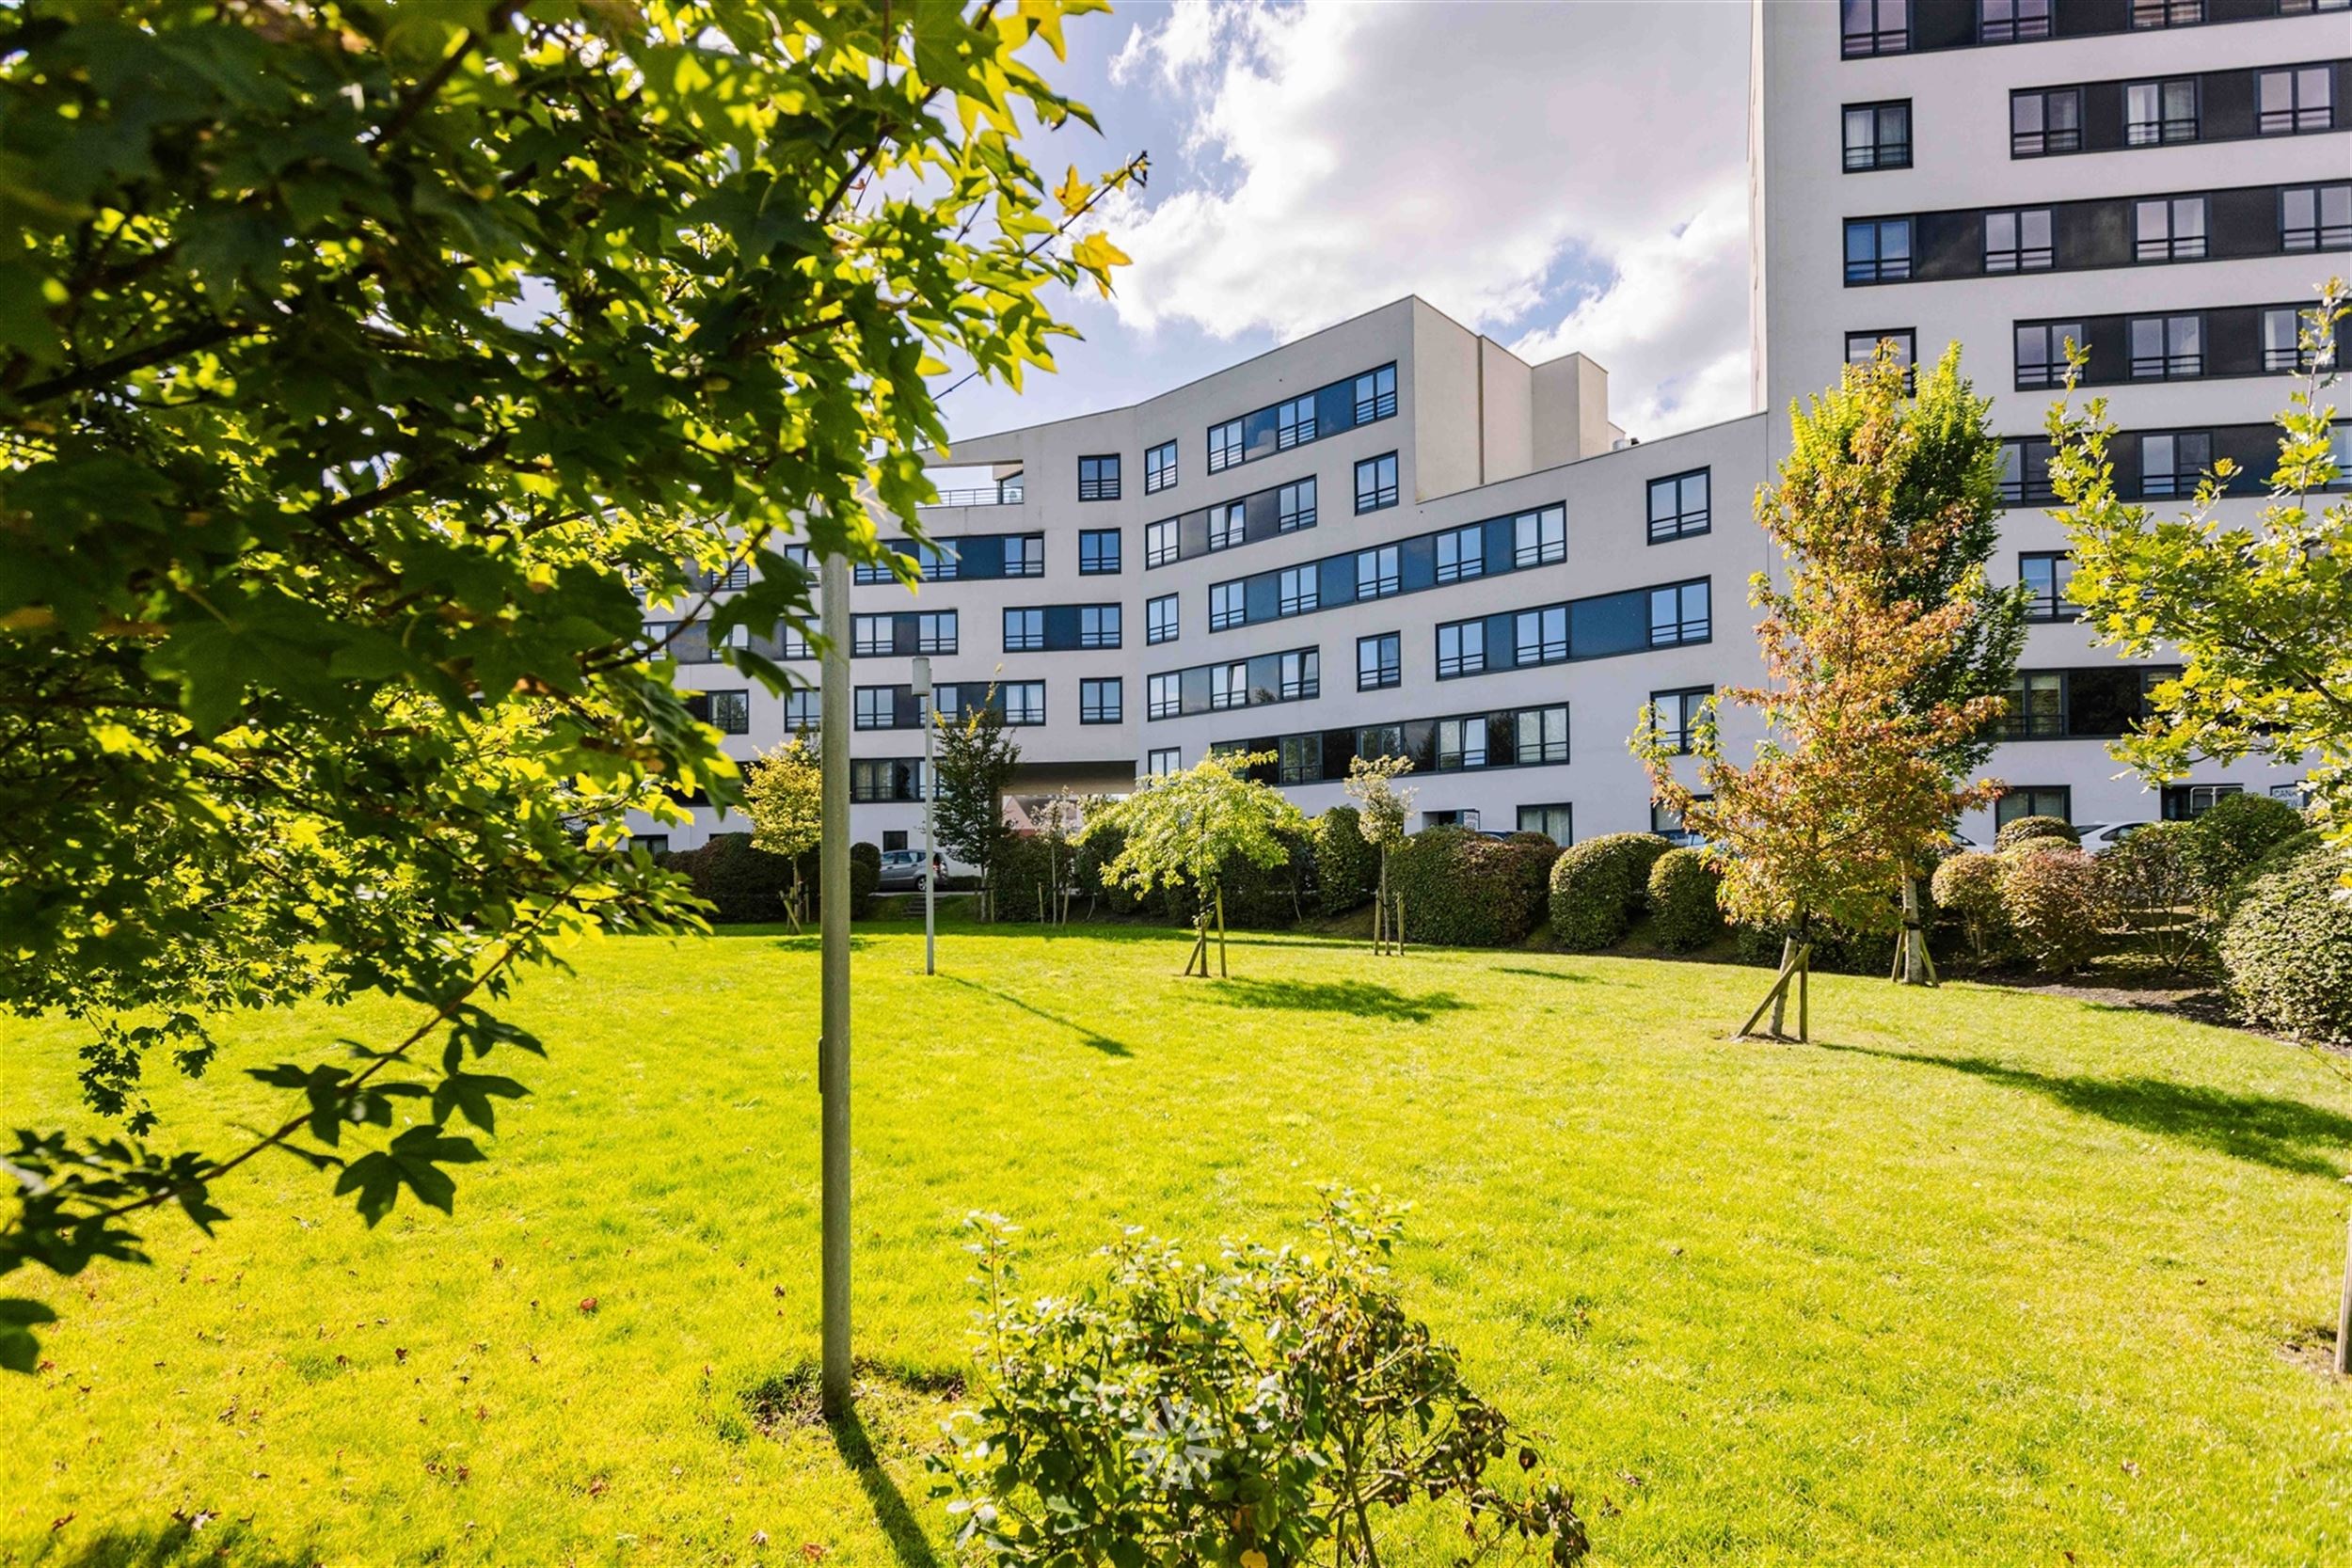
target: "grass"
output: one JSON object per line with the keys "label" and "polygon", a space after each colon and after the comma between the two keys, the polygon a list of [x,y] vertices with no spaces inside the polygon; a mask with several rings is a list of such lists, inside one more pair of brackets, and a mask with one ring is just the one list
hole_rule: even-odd
{"label": "grass", "polygon": [[[1070,1285],[1123,1224],[1191,1238],[1286,1234],[1319,1180],[1375,1187],[1416,1204],[1399,1273],[1411,1305],[1462,1349],[1474,1383],[1550,1439],[1609,1563],[2342,1563],[2352,1560],[2352,1393],[2324,1374],[2344,1242],[2344,1085],[2308,1055],[2247,1034],[1962,983],[1924,994],[1861,978],[1817,977],[1812,1047],[1727,1042],[1763,982],[1756,970],[1521,953],[1371,955],[1360,945],[1292,937],[1236,941],[1232,981],[1180,979],[1184,937],[1142,930],[944,932],[940,980],[923,981],[920,933],[877,927],[856,951],[857,1342],[871,1363],[860,1424],[834,1431],[806,1419],[818,1329],[814,943],[766,934],[588,947],[575,977],[534,976],[513,1009],[554,1052],[520,1069],[535,1098],[501,1105],[493,1162],[463,1173],[454,1218],[405,1207],[373,1234],[293,1162],[251,1167],[222,1196],[236,1216],[214,1243],[164,1220],[151,1268],[101,1266],[61,1290],[40,1376],[0,1379],[10,1451],[0,1497],[0,1562],[934,1564],[952,1558],[921,1469],[963,1364],[967,1302],[960,1216],[992,1209],[1025,1226],[1033,1287]],[[403,1013],[372,1006],[263,1020],[200,1093],[165,1085],[167,1133],[259,1119],[275,1101],[232,1069],[395,1031]],[[72,1036],[9,1023],[2,1091],[10,1123],[70,1116]],[[1394,1560],[1444,1561],[1452,1544],[1407,1528]]]}

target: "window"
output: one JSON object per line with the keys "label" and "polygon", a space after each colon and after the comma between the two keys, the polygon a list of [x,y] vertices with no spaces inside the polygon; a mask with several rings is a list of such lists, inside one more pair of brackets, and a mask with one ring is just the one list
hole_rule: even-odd
{"label": "window", "polygon": [[2119,737],[2130,732],[2148,713],[2147,692],[2178,673],[2177,669],[2113,664],[2087,668],[2020,671],[2011,678],[2004,735],[2010,741],[2071,737]]}
{"label": "window", "polygon": [[1147,754],[1147,775],[1154,778],[1167,777],[1181,771],[1180,752],[1178,748],[1161,748],[1149,751]]}
{"label": "window", "polygon": [[1692,750],[1693,730],[1703,717],[1706,702],[1714,693],[1712,686],[1651,692],[1650,701],[1659,737],[1675,754],[1689,753]]}
{"label": "window", "polygon": [[1654,544],[1708,532],[1710,527],[1709,498],[1709,469],[1704,468],[1648,481],[1648,542]]}
{"label": "window", "polygon": [[694,694],[686,698],[689,714],[725,735],[744,735],[749,731],[749,698],[746,690],[728,690]]}
{"label": "window", "polygon": [[1147,599],[1147,644],[1156,644],[1175,641],[1179,635],[1178,595],[1173,594]]}
{"label": "window", "polygon": [[1901,280],[1911,277],[1912,239],[1912,219],[1903,217],[1887,219],[1849,219],[1845,226],[1845,281],[1850,285]]}
{"label": "window", "polygon": [[850,795],[853,802],[867,803],[897,801],[919,801],[924,798],[922,766],[919,760],[852,758],[850,765]]}
{"label": "window", "polygon": [[1003,611],[1003,647],[1005,652],[1041,651],[1044,647],[1043,610],[1035,608],[1025,609],[1008,609]]}
{"label": "window", "polygon": [[1362,514],[1395,506],[1398,500],[1397,456],[1392,452],[1358,462],[1355,466],[1355,512]]}
{"label": "window", "polygon": [[741,590],[749,587],[751,575],[749,562],[739,561],[731,562],[714,575],[711,586],[715,590]]}
{"label": "window", "polygon": [[1886,345],[1894,362],[1904,371],[1904,386],[1909,390],[1915,386],[1915,330],[1905,327],[1847,333],[1845,341],[1846,360],[1851,365],[1867,365],[1874,361],[1883,344]]}
{"label": "window", "polygon": [[1147,683],[1147,718],[1156,720],[1177,717],[1181,711],[1181,679],[1175,672],[1149,675]]}
{"label": "window", "polygon": [[2074,566],[2068,552],[2020,552],[2020,579],[2028,591],[2026,619],[2039,622],[2073,621],[2080,617],[2068,596]]}
{"label": "window", "polygon": [[2315,356],[2302,342],[2304,318],[2300,309],[2293,306],[2265,309],[2262,320],[2264,369],[2272,372],[2310,370],[2315,362]]}
{"label": "window", "polygon": [[855,615],[851,618],[852,656],[874,656],[886,655],[893,651],[895,617],[887,615]]}
{"label": "window", "polygon": [[2243,785],[2233,784],[2189,784],[2165,786],[2161,796],[2161,812],[2165,820],[2190,820],[2201,816],[2220,800],[2243,793]]}
{"label": "window", "polygon": [[2011,92],[2011,154],[2016,159],[2081,150],[2082,139],[2082,93],[2079,87],[2028,89]]}
{"label": "window", "polygon": [[1004,576],[1008,578],[1041,577],[1045,570],[1044,539],[1041,534],[1008,535],[1004,540]]}
{"label": "window", "polygon": [[2352,247],[2352,183],[2287,187],[2280,192],[2280,229],[2282,248],[2288,252]]}
{"label": "window", "polygon": [[1211,585],[1209,600],[1209,629],[1214,632],[1243,625],[1247,618],[1244,583],[1239,580]]}
{"label": "window", "polygon": [[1123,721],[1123,680],[1118,677],[1082,679],[1080,683],[1080,724],[1117,724]]}
{"label": "window", "polygon": [[[1696,847],[1704,842],[1700,835],[1686,826],[1680,814],[1668,807],[1653,802],[1651,809],[1651,832],[1678,847]],[[1710,800],[1712,796],[1701,796],[1694,798],[1700,800]]]}
{"label": "window", "polygon": [[2132,24],[2136,28],[2155,28],[2195,24],[2204,20],[2203,0],[2133,0]]}
{"label": "window", "polygon": [[[890,562],[886,560],[882,562],[859,562],[852,566],[852,580],[856,585],[865,586],[887,584],[897,580],[896,575]],[[885,552],[891,551],[892,546],[885,546]]]}
{"label": "window", "polygon": [[1114,649],[1121,646],[1122,631],[1122,606],[1115,604],[1079,606],[1079,647],[1083,649]]}
{"label": "window", "polygon": [[[860,686],[855,689],[853,699],[853,728],[857,730],[883,730],[896,728],[896,689],[888,686]],[[812,721],[811,728],[817,727]]]}
{"label": "window", "polygon": [[[1312,611],[1318,607],[1319,569],[1311,564],[1282,569],[1278,576],[1278,616],[1290,616]],[[1234,584],[1237,594],[1241,585]]]}
{"label": "window", "polygon": [[1435,541],[1436,563],[1435,578],[1438,583],[1447,583],[1484,575],[1484,529],[1477,524],[1438,533]]}
{"label": "window", "polygon": [[2127,145],[2142,146],[2196,141],[2201,134],[2200,99],[2196,77],[2128,83],[2125,94]]}
{"label": "window", "polygon": [[1984,269],[1989,274],[2049,269],[2053,263],[2052,217],[2049,208],[1986,213],[1984,216]]}
{"label": "window", "polygon": [[1206,439],[1208,472],[1216,473],[1244,461],[1243,420],[1235,420],[1209,428]]}
{"label": "window", "polygon": [[1842,24],[1842,54],[1846,58],[1906,52],[1909,44],[1908,0],[1841,0]]}
{"label": "window", "polygon": [[1398,724],[1377,724],[1359,727],[1356,733],[1356,752],[1358,755],[1372,758],[1405,755],[1406,751],[1403,738],[1403,727]]}
{"label": "window", "polygon": [[2352,0],[2279,0],[2278,8],[2280,14],[2309,14],[2352,8]]}
{"label": "window", "polygon": [[1359,425],[1393,416],[1396,411],[1396,367],[1391,364],[1356,377],[1353,388],[1355,422]]}
{"label": "window", "polygon": [[641,646],[650,654],[652,650],[662,649],[677,634],[678,623],[675,621],[647,621],[643,624]]}
{"label": "window", "polygon": [[960,576],[960,560],[954,546],[924,543],[914,546],[914,555],[920,576],[927,581],[953,580]]}
{"label": "window", "polygon": [[1079,501],[1117,500],[1120,494],[1120,458],[1116,454],[1079,457]]}
{"label": "window", "polygon": [[2329,491],[2344,491],[2352,488],[2352,425],[2339,422],[2332,425],[2329,432],[2329,455],[2335,466],[2335,477],[2323,487]]}
{"label": "window", "polygon": [[2024,324],[2015,327],[2015,384],[2019,390],[2053,388],[2063,384],[2068,372],[2067,344],[2081,346],[2086,342],[2086,333],[2080,322]]}
{"label": "window", "polygon": [[[1360,551],[1356,554],[1356,597],[1360,600],[1388,596],[1401,592],[1401,552],[1399,546],[1391,545]],[[1308,608],[1312,608],[1313,588],[1308,587]],[[1285,601],[1289,596],[1288,572],[1283,585]],[[1300,568],[1311,579],[1313,568]]]}
{"label": "window", "polygon": [[1514,567],[1523,569],[1564,561],[1565,556],[1565,521],[1564,506],[1555,506],[1518,515],[1514,519]]}
{"label": "window", "polygon": [[909,849],[909,833],[907,830],[883,830],[882,848],[886,852],[902,851]]}
{"label": "window", "polygon": [[795,627],[785,626],[780,628],[779,644],[779,656],[786,659],[807,659],[814,657],[812,647],[805,634]]}
{"label": "window", "polygon": [[1216,552],[1246,543],[1246,510],[1243,501],[1216,504],[1208,509],[1208,549]]}
{"label": "window", "polygon": [[1439,679],[1477,673],[1485,670],[1485,623],[1481,619],[1458,623],[1439,625],[1437,628],[1437,673]]}
{"label": "window", "polygon": [[1523,832],[1540,832],[1551,838],[1555,844],[1565,846],[1573,841],[1573,820],[1572,806],[1567,803],[1519,805],[1517,815],[1517,830]]}
{"label": "window", "polygon": [[787,733],[815,732],[819,727],[821,713],[821,691],[814,688],[796,688],[785,693],[783,728]]}
{"label": "window", "polygon": [[1323,782],[1322,736],[1318,734],[1283,736],[1278,743],[1278,782],[1282,784],[1302,784]]}
{"label": "window", "polygon": [[1370,690],[1397,687],[1401,681],[1401,633],[1390,632],[1358,639],[1358,690]]}
{"label": "window", "polygon": [[1121,531],[1115,530],[1081,530],[1079,536],[1080,575],[1116,575],[1121,571]]}
{"label": "window", "polygon": [[1706,641],[1711,638],[1709,584],[1705,580],[1651,590],[1649,643],[1654,647]]}
{"label": "window", "polygon": [[2332,68],[2325,64],[2256,71],[2259,135],[2290,135],[2303,132],[2329,130],[2332,118]]}
{"label": "window", "polygon": [[2131,350],[2131,373],[2134,379],[2193,378],[2203,374],[2202,319],[2199,315],[2185,315],[2134,317],[2127,323]]}
{"label": "window", "polygon": [[1522,766],[1566,763],[1569,759],[1568,734],[1568,707],[1564,704],[1545,707],[1520,710],[1514,715],[1517,762]]}
{"label": "window", "polygon": [[1843,115],[1843,167],[1849,172],[1908,167],[1911,164],[1911,104],[1906,101],[1846,106]]}
{"label": "window", "polygon": [[1440,770],[1484,768],[1487,761],[1486,744],[1487,727],[1485,716],[1441,720],[1436,724],[1435,767]]}
{"label": "window", "polygon": [[631,850],[643,848],[649,854],[656,855],[666,854],[669,849],[670,838],[668,834],[631,834],[628,841]]}
{"label": "window", "polygon": [[1172,439],[1146,449],[1145,494],[1154,494],[1172,487],[1178,480],[1178,450],[1176,441]]}
{"label": "window", "polygon": [[1172,563],[1179,559],[1179,537],[1177,521],[1172,519],[1147,524],[1145,533],[1145,564],[1148,569]]}
{"label": "window", "polygon": [[1038,726],[1045,723],[1045,683],[1041,681],[1010,682],[1000,689],[1006,725],[1010,726]]}
{"label": "window", "polygon": [[2055,499],[2047,470],[2055,452],[2051,441],[2043,437],[2007,438],[2001,444],[1999,494],[2006,502],[2045,503]]}
{"label": "window", "polygon": [[1312,700],[1320,695],[1319,649],[1307,649],[1285,653],[1279,656],[1278,665],[1278,692],[1280,701]]}
{"label": "window", "polygon": [[2010,786],[1995,800],[1995,828],[2030,816],[2053,816],[2071,822],[2071,790],[2069,786]]}
{"label": "window", "polygon": [[1316,479],[1311,476],[1278,488],[1278,528],[1281,533],[1314,528],[1317,522]]}
{"label": "window", "polygon": [[1210,705],[1213,710],[1226,710],[1248,705],[1250,698],[1248,663],[1243,660],[1225,665],[1210,667]]}
{"label": "window", "polygon": [[2135,205],[2135,259],[2142,262],[2198,259],[2205,256],[2206,201],[2202,196],[2137,201]]}
{"label": "window", "polygon": [[1314,440],[1316,436],[1315,398],[1311,394],[1275,405],[1276,450],[1287,450]]}
{"label": "window", "polygon": [[1978,40],[1983,43],[2005,43],[2050,37],[2051,32],[2051,0],[1979,0]]}
{"label": "window", "polygon": [[2146,435],[2141,437],[2141,494],[2145,497],[2186,496],[2194,493],[2203,473],[2212,466],[2212,436],[2193,431]]}
{"label": "window", "polygon": [[1515,612],[1513,621],[1515,668],[1565,661],[1569,657],[1568,618],[1565,605]]}

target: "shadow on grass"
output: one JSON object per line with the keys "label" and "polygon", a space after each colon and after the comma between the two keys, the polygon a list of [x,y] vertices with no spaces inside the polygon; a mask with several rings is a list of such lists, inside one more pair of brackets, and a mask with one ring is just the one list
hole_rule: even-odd
{"label": "shadow on grass", "polygon": [[40,1553],[27,1560],[51,1568],[191,1568],[197,1564],[232,1563],[239,1568],[311,1568],[319,1554],[308,1552],[291,1553],[270,1547],[262,1539],[236,1522],[196,1528],[177,1520],[159,1529],[109,1528],[66,1554]]}
{"label": "shadow on grass", "polygon": [[1276,980],[1228,979],[1220,981],[1209,994],[1216,1003],[1242,1007],[1313,1011],[1425,1023],[1442,1013],[1464,1009],[1468,1006],[1450,992],[1433,992],[1412,997],[1381,985],[1359,981],[1316,982]]}
{"label": "shadow on grass", "polygon": [[979,993],[1076,1034],[1084,1045],[1104,1054],[1122,1058],[1131,1057],[1133,1053],[1124,1043],[1105,1036],[1091,1026],[1036,1006],[1008,992],[956,975],[942,974],[937,978]]}
{"label": "shadow on grass", "polygon": [[934,1551],[905,1497],[882,1463],[859,1416],[852,1410],[827,1424],[840,1458],[855,1474],[879,1524],[888,1537],[901,1568],[943,1568],[942,1560]]}
{"label": "shadow on grass", "polygon": [[1524,966],[1500,965],[1494,969],[1493,973],[1519,975],[1570,983],[1595,983],[1592,975]]}
{"label": "shadow on grass", "polygon": [[2115,1079],[2044,1074],[1979,1057],[1949,1057],[1823,1043],[1821,1049],[1945,1068],[2003,1085],[2037,1093],[2071,1110],[2290,1173],[2334,1178],[2342,1174],[2344,1150],[2352,1141],[2352,1117],[2295,1100],[2243,1094],[2142,1076]]}

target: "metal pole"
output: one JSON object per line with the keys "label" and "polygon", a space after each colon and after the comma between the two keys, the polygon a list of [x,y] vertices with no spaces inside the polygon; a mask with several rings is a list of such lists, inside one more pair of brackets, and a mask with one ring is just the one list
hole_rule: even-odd
{"label": "metal pole", "polygon": [[935,793],[934,764],[933,758],[935,716],[930,659],[918,655],[914,661],[913,692],[922,704],[924,738],[923,797],[924,864],[924,903],[926,943],[926,975],[935,974],[935,878],[936,853],[934,842],[933,800]]}
{"label": "metal pole", "polygon": [[820,846],[821,955],[821,1035],[818,1071],[821,1104],[821,1269],[822,1331],[821,1403],[829,1418],[848,1415],[851,1399],[850,1299],[850,711],[849,566],[837,553],[824,560],[821,580],[822,620],[826,641],[822,669],[822,832]]}

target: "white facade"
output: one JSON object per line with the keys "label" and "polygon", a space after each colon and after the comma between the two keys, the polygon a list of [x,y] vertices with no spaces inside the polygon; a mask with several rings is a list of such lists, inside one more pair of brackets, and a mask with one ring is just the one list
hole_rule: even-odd
{"label": "white facade", "polygon": [[[2078,320],[2124,431],[2208,433],[2231,451],[2283,404],[2290,378],[2244,358],[2262,307],[2306,302],[2352,241],[2315,208],[2312,253],[2282,254],[2279,188],[2352,180],[2352,23],[2343,8],[2225,24],[2133,28],[2130,0],[1845,0],[1844,5],[1758,1],[1753,18],[1756,388],[1766,414],[1635,444],[1608,420],[1606,372],[1576,354],[1535,367],[1409,297],[1130,407],[959,442],[942,461],[993,472],[999,486],[925,512],[925,531],[960,558],[954,579],[855,587],[854,615],[956,615],[952,652],[939,625],[866,622],[853,686],[903,689],[923,638],[941,686],[997,689],[1023,712],[1024,793],[1108,791],[1230,742],[1277,749],[1283,785],[1311,813],[1337,801],[1351,749],[1417,752],[1420,818],[1589,835],[1653,826],[1645,779],[1625,740],[1651,695],[1754,682],[1759,673],[1745,581],[1773,564],[1749,500],[1785,450],[1789,402],[1836,381],[1851,334],[1909,331],[1924,357],[1957,340],[2004,436],[2036,434],[2053,391],[2020,385],[2018,324]],[[2083,823],[2151,819],[2164,807],[2107,756],[2103,735],[2006,743],[1991,770]],[[856,836],[893,847],[921,839],[912,762],[923,750],[911,697],[866,690],[856,733]],[[2261,70],[2302,66],[2283,133],[2195,140],[2181,119],[2132,146],[2120,112],[2128,81],[2194,78],[2205,86],[2203,128],[2226,135]],[[2037,673],[2036,729],[2093,717],[2102,677],[2048,674],[2118,668],[2072,621],[2035,625],[2022,664]],[[2170,237],[2161,260],[2136,255],[2130,198],[2205,196],[2200,244]],[[2079,87],[2075,136],[2086,150],[2044,130],[2012,143],[2012,91]],[[747,728],[727,744],[745,759],[784,735],[787,705],[712,664],[712,689],[751,688]],[[2166,341],[2165,379],[2129,377],[2130,316],[2196,316]],[[1996,579],[2064,542],[2044,512],[2011,510]],[[1846,230],[1853,218],[1899,224],[1907,245],[1849,281]],[[1899,104],[1866,154],[1849,172],[1846,106]],[[2291,786],[2292,776],[2246,767],[2199,773],[2199,785]],[[1984,213],[2051,212],[2046,267],[2039,221],[1997,219],[1990,274]],[[739,826],[700,806],[674,847]],[[1394,663],[1375,655],[1359,689],[1359,643],[1394,634]],[[2277,0],[2207,0],[2217,13],[2280,9]],[[1977,43],[1987,16],[2026,37]],[[1118,570],[1087,571],[1114,532]],[[1864,57],[1848,57],[1847,24],[1860,20]],[[1172,595],[1174,636],[1151,640]]]}

